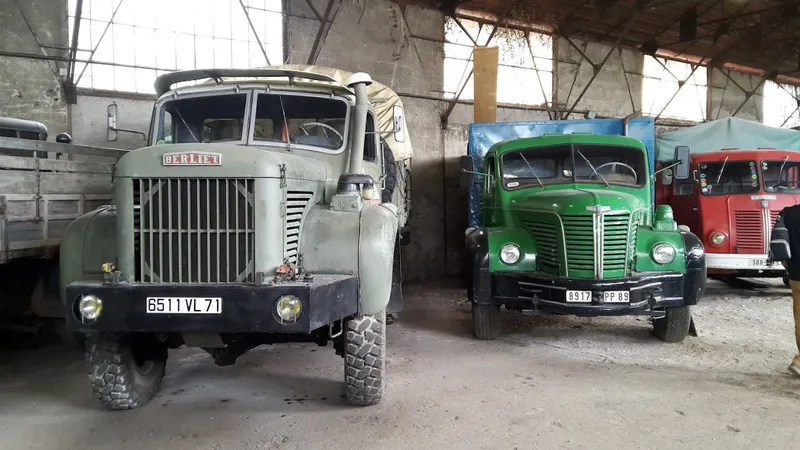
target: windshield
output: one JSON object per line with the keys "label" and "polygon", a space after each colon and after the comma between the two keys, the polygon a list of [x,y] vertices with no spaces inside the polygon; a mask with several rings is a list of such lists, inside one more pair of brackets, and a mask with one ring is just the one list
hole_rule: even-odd
{"label": "windshield", "polygon": [[178,98],[167,101],[162,105],[159,111],[156,133],[156,144],[175,143],[198,143],[239,141],[243,140],[243,126],[248,94],[239,94],[220,94]]}
{"label": "windshield", "polygon": [[765,160],[761,162],[762,166],[762,174],[765,191],[779,193],[791,193],[793,194],[800,193],[800,161],[778,160],[773,160],[767,161]]}
{"label": "windshield", "polygon": [[346,138],[346,129],[348,104],[342,99],[304,95],[270,94],[258,94],[254,132],[254,141],[289,142],[293,144],[319,147],[330,150],[338,150],[343,148]]}
{"label": "windshield", "polygon": [[502,179],[503,186],[507,189],[514,189],[519,187],[578,182],[586,182],[613,185],[644,186],[646,175],[644,151],[635,147],[608,145],[584,144],[565,144],[553,146],[533,147],[503,154],[501,161]]}
{"label": "windshield", "polygon": [[745,193],[754,193],[760,190],[759,178],[756,161],[744,161],[724,160],[726,161],[702,163],[698,164],[698,176],[702,194],[705,195],[725,195]]}

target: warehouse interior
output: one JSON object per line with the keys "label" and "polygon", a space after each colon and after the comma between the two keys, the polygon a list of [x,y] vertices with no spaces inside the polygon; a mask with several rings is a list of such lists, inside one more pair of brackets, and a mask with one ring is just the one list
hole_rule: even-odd
{"label": "warehouse interior", "polygon": [[[731,116],[791,131],[800,125],[800,2],[793,0],[477,0],[473,1],[307,0],[0,0],[0,116],[42,122],[53,142],[58,133],[69,132],[72,144],[126,150],[145,147],[153,113],[155,77],[177,70],[208,68],[250,68],[281,64],[306,64],[367,73],[401,97],[414,154],[410,164],[411,203],[409,244],[401,248],[405,309],[387,329],[389,381],[382,404],[362,410],[341,403],[340,356],[301,344],[262,346],[242,357],[235,367],[219,367],[195,349],[172,350],[161,392],[145,407],[127,412],[106,411],[95,403],[87,386],[83,354],[56,342],[34,343],[12,332],[0,355],[0,448],[220,448],[343,448],[354,445],[396,449],[441,446],[445,448],[678,448],[702,445],[719,448],[789,448],[799,435],[793,418],[799,413],[800,381],[785,371],[796,352],[790,290],[777,278],[708,281],[705,296],[692,311],[697,334],[676,345],[656,342],[644,317],[527,316],[503,311],[504,335],[490,342],[471,338],[470,301],[464,288],[468,192],[458,183],[474,117],[473,48],[499,47],[496,122],[524,122],[636,117],[653,118],[656,136]],[[109,132],[109,111],[114,109],[115,133]]]}

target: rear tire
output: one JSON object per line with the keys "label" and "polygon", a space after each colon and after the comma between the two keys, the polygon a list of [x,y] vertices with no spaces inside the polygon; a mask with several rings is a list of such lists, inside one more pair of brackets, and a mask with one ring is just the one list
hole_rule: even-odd
{"label": "rear tire", "polygon": [[91,338],[86,344],[86,357],[88,364],[88,375],[94,395],[106,408],[113,410],[125,410],[137,408],[146,404],[158,391],[164,375],[168,349],[154,339],[129,336],[118,336],[100,335]]}
{"label": "rear tire", "polygon": [[499,336],[501,330],[500,305],[485,305],[477,304],[472,302],[473,333],[476,338],[482,340],[492,340]]}
{"label": "rear tire", "polygon": [[385,386],[385,364],[386,342],[385,334],[386,326],[386,315],[383,311],[375,314],[357,316],[347,321],[344,335],[346,400],[349,404],[357,406],[371,406],[381,402]]}
{"label": "rear tire", "polygon": [[654,334],[661,340],[665,342],[676,343],[681,342],[685,339],[689,332],[692,317],[689,306],[674,307],[666,308],[666,314],[663,318],[653,319]]}

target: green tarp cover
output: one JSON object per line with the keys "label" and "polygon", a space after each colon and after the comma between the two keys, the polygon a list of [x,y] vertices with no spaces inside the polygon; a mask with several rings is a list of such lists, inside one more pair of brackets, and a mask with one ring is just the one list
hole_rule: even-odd
{"label": "green tarp cover", "polygon": [[656,138],[656,159],[659,163],[674,160],[674,148],[679,145],[686,145],[690,146],[692,154],[707,153],[729,148],[756,150],[760,148],[772,148],[780,150],[800,151],[800,131],[789,129],[772,127],[756,122],[734,117],[730,117],[705,123],[681,130],[666,133]]}

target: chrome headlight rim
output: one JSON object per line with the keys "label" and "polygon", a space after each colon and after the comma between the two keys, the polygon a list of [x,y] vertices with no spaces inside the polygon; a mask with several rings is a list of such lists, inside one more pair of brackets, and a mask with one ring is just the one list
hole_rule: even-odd
{"label": "chrome headlight rim", "polygon": [[668,243],[662,242],[654,245],[651,250],[651,257],[653,261],[660,265],[666,265],[672,263],[675,259],[677,252],[676,248],[672,245]]}
{"label": "chrome headlight rim", "polygon": [[719,231],[716,231],[711,234],[709,239],[712,245],[716,246],[720,246],[724,244],[727,239],[727,237],[723,232]]}
{"label": "chrome headlight rim", "polygon": [[499,252],[499,259],[505,264],[510,266],[515,265],[521,260],[521,251],[519,247],[515,244],[511,243],[507,243],[502,246]]}
{"label": "chrome headlight rim", "polygon": [[96,321],[102,313],[103,307],[102,299],[95,295],[91,294],[87,294],[80,297],[78,304],[78,312],[80,320],[92,322]]}
{"label": "chrome headlight rim", "polygon": [[279,296],[274,305],[274,312],[276,320],[283,325],[291,325],[296,323],[302,314],[303,310],[302,306],[302,302],[297,296],[289,294]]}

